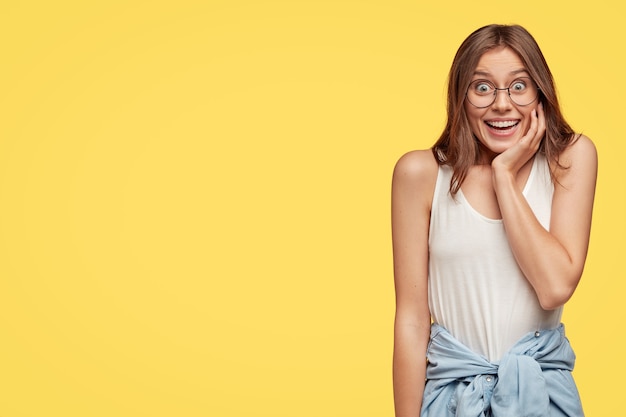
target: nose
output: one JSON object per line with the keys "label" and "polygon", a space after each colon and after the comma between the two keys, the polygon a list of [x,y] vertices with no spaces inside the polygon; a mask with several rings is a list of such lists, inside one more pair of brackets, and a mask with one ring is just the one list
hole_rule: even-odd
{"label": "nose", "polygon": [[508,88],[496,88],[495,93],[496,97],[492,105],[492,108],[497,111],[502,111],[510,109],[512,106],[511,97],[510,99]]}

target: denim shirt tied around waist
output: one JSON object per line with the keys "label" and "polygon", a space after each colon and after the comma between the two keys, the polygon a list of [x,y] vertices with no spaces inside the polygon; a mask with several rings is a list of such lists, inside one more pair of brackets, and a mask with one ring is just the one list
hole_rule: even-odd
{"label": "denim shirt tied around waist", "polygon": [[571,374],[575,361],[575,355],[565,335],[563,324],[555,329],[529,333],[523,337],[496,363],[489,362],[486,358],[474,352],[453,337],[448,331],[438,324],[432,324],[428,351],[427,381],[424,393],[421,417],[580,417],[584,416],[577,389]]}

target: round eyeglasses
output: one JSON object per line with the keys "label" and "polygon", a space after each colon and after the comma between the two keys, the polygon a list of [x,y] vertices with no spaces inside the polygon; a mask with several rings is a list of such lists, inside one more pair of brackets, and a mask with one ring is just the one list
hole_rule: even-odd
{"label": "round eyeglasses", "polygon": [[471,83],[467,89],[466,96],[470,104],[478,108],[485,108],[490,106],[495,102],[498,91],[507,91],[510,98],[513,103],[520,106],[526,106],[534,102],[538,97],[539,88],[532,79],[525,77],[514,79],[507,88],[497,88],[492,82],[485,80],[476,80]]}

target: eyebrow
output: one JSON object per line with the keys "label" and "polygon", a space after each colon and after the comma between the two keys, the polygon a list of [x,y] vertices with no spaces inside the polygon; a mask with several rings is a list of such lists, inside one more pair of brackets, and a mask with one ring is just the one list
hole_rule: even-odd
{"label": "eyebrow", "polygon": [[[474,71],[474,73],[473,75],[483,76],[487,77],[492,75],[489,72],[485,71]],[[510,72],[509,75],[517,75],[521,73],[525,73],[528,74],[528,71],[525,69],[518,69]]]}

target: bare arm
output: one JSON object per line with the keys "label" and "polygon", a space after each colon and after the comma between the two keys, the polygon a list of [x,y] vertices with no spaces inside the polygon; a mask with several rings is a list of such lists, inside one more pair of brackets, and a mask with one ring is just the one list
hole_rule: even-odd
{"label": "bare arm", "polygon": [[431,203],[437,172],[437,165],[430,151],[416,151],[405,155],[398,162],[394,171],[392,190],[392,221],[394,272],[396,295],[396,310],[394,332],[393,379],[395,410],[397,417],[419,417],[425,381],[426,350],[430,332],[430,315],[428,307],[428,235]]}
{"label": "bare arm", "polygon": [[534,289],[543,308],[549,310],[563,305],[572,295],[582,275],[588,248],[597,171],[597,154],[593,144],[587,137],[582,136],[562,153],[560,160],[568,169],[558,169],[552,206],[550,230],[545,230],[539,223],[515,182],[515,176],[527,155],[533,155],[536,151],[544,131],[543,124],[543,113],[539,107],[538,116],[534,118],[528,134],[515,146],[493,160],[493,181],[508,240],[520,268]]}

